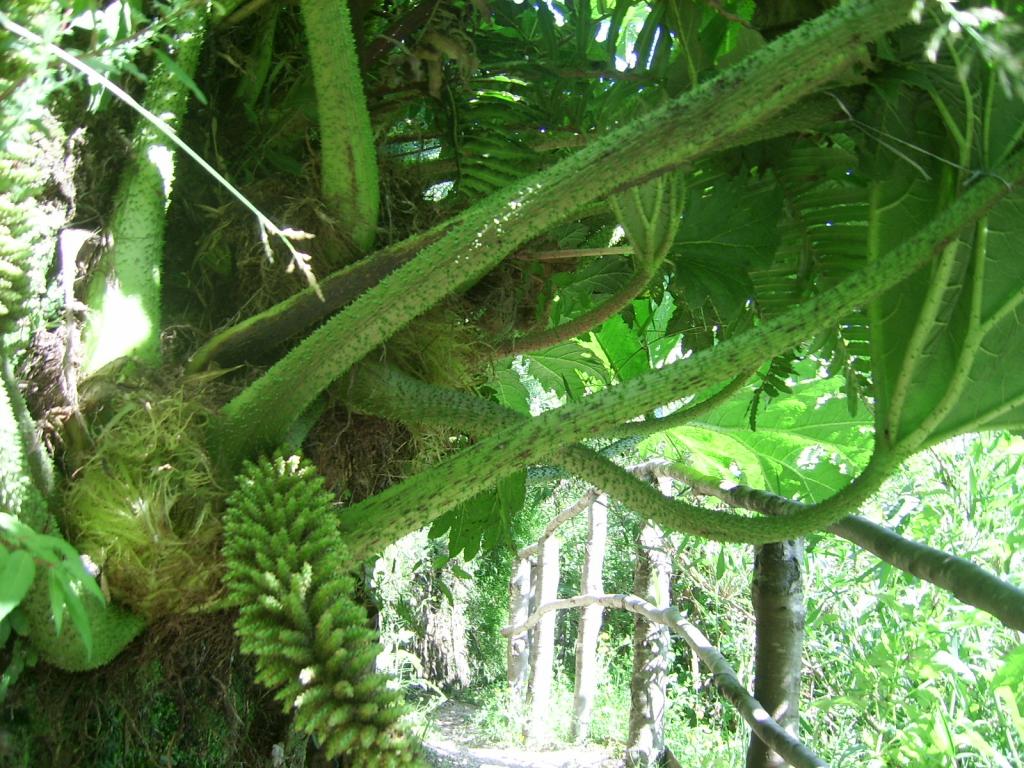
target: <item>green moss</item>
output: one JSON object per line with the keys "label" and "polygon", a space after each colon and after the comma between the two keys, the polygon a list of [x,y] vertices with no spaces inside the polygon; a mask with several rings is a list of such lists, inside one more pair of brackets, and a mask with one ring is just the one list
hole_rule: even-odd
{"label": "green moss", "polygon": [[200,393],[175,391],[166,394],[141,390],[119,393],[103,407],[111,415],[98,432],[92,452],[71,485],[65,497],[64,522],[72,542],[98,565],[111,596],[151,618],[180,613],[201,604],[219,589],[220,572],[218,515],[224,491],[217,484],[204,441],[210,411],[203,405]]}
{"label": "green moss", "polygon": [[100,670],[70,674],[41,665],[25,674],[8,697],[0,724],[0,766],[57,766],[64,768],[152,768],[163,764],[177,768],[206,768],[235,765],[255,766],[268,764],[273,745],[286,740],[288,721],[252,681],[252,668],[239,654],[228,614],[157,627],[116,661]]}

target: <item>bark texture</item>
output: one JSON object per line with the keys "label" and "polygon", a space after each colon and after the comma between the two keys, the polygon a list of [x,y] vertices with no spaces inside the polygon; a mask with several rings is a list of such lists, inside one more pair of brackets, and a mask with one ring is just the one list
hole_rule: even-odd
{"label": "bark texture", "polygon": [[[514,701],[521,704],[526,691],[530,669],[528,639],[527,635],[508,638],[507,676]],[[509,620],[516,625],[523,623],[529,616],[532,591],[531,580],[532,565],[530,559],[520,557],[517,561],[511,580],[510,593]]]}
{"label": "bark texture", "polygon": [[[799,736],[799,701],[805,610],[802,576],[803,540],[792,540],[762,546],[757,549],[752,587],[752,596],[756,625],[754,696],[780,725],[794,736]],[[767,746],[757,735],[752,733],[747,754],[746,768],[781,768],[788,763]]]}
{"label": "bark texture", "polygon": [[[553,663],[556,615],[552,612],[544,616],[540,621],[531,643],[528,703],[528,717],[525,736],[528,743],[542,744],[551,739],[550,695],[553,678]],[[537,603],[534,610],[557,599],[560,576],[560,541],[557,536],[549,536],[543,543],[537,569]]]}
{"label": "bark texture", "polygon": [[[571,725],[571,736],[574,741],[581,742],[587,740],[597,686],[598,667],[597,644],[602,624],[603,607],[597,603],[585,607],[581,612],[576,647],[575,684],[573,717]],[[603,593],[603,580],[602,576],[607,542],[607,496],[602,495],[588,509],[588,535],[581,584],[582,591],[589,594]]]}
{"label": "bark texture", "polygon": [[[633,649],[633,669],[630,688],[631,702],[626,759],[628,765],[645,767],[658,765],[664,750],[664,719],[671,637],[668,627],[637,615],[634,632]],[[662,610],[669,605],[671,566],[665,533],[657,526],[650,523],[643,528],[638,546],[633,592]]]}

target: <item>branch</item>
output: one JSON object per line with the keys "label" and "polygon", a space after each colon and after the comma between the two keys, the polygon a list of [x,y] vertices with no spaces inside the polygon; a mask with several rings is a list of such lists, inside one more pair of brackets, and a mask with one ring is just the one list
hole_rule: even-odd
{"label": "branch", "polygon": [[513,259],[526,261],[549,261],[572,260],[583,258],[613,255],[631,255],[635,252],[633,246],[619,246],[621,247],[564,249],[535,251],[523,251],[515,254]]}
{"label": "branch", "polygon": [[[704,509],[677,499],[668,498],[640,477],[649,477],[657,465],[651,462],[628,471],[583,445],[569,445],[552,454],[549,459],[607,494],[625,506],[641,513],[666,528],[691,534],[734,541],[760,540],[773,541],[791,538],[794,526],[815,526],[814,515],[822,515],[821,509],[800,518],[756,518]],[[399,371],[364,362],[353,373],[346,385],[335,392],[356,411],[412,424],[440,424],[458,429],[479,438],[530,421],[527,417],[491,401],[468,393],[445,389],[419,381]],[[346,509],[339,522],[351,552],[362,555],[430,522],[440,509],[447,508],[447,496],[459,489],[454,484],[421,509],[373,527],[366,526],[360,512],[365,502]],[[855,484],[828,502],[836,508],[846,509],[859,494],[871,494],[881,480]]]}
{"label": "branch", "polygon": [[600,497],[600,492],[592,489],[575,503],[564,510],[548,523],[538,541],[519,550],[517,554],[519,559],[525,559],[539,555],[544,541],[556,532],[559,527],[591,506]]}
{"label": "branch", "polygon": [[222,418],[213,426],[212,440],[225,465],[233,466],[243,457],[279,444],[295,420],[317,396],[374,348],[461,286],[474,282],[525,243],[586,204],[655,177],[671,169],[732,146],[839,75],[863,54],[863,43],[905,23],[913,0],[860,0],[848,2],[781,37],[709,81],[548,168],[481,202],[440,240],[359,297],[350,306],[323,325],[222,409]]}
{"label": "branch", "polygon": [[618,608],[641,616],[651,622],[664,625],[681,637],[712,674],[716,686],[723,696],[734,706],[756,735],[791,765],[799,768],[828,766],[823,760],[776,722],[742,684],[728,662],[699,629],[687,620],[677,608],[670,606],[661,610],[636,595],[613,594],[582,595],[541,605],[522,625],[502,629],[502,635],[509,637],[520,635],[535,626],[543,615],[549,612],[583,607],[596,604],[611,608]]}
{"label": "branch", "polygon": [[650,270],[644,269],[636,272],[630,280],[604,302],[570,321],[555,327],[512,340],[498,347],[494,353],[494,358],[498,359],[545,349],[581,335],[602,324],[617,314],[642,292],[651,281],[654,273]]}
{"label": "branch", "polygon": [[[1009,628],[1024,632],[1024,591],[967,560],[909,539],[857,515],[850,515],[829,526],[829,531],[873,553],[880,559],[903,571],[945,590],[962,602],[989,613]],[[767,515],[783,516],[802,513],[809,506],[769,492],[738,485],[725,490],[717,481],[664,465],[658,471],[689,486],[695,493],[714,496],[733,506],[754,510]]]}

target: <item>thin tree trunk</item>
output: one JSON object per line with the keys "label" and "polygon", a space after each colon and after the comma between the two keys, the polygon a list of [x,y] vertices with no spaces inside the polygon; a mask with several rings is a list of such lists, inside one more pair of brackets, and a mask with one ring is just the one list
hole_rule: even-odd
{"label": "thin tree trunk", "polygon": [[[671,636],[667,626],[650,622],[637,615],[633,643],[634,652],[631,685],[631,705],[627,746],[627,764],[633,766],[653,766],[658,764],[664,750],[664,717]],[[659,608],[666,608],[669,604],[669,587],[671,567],[666,538],[662,530],[653,523],[648,523],[641,533],[638,550],[633,592]]]}
{"label": "thin tree trunk", "polygon": [[[792,540],[757,547],[752,588],[752,597],[756,626],[755,675],[753,695],[779,724],[795,737],[799,737],[799,704],[802,646],[805,618],[805,610],[801,566],[803,551],[803,540]],[[781,768],[788,763],[774,752],[756,735],[752,733],[747,753],[746,768]]]}
{"label": "thin tree trunk", "polygon": [[[509,638],[507,660],[508,680],[514,701],[521,705],[526,691],[530,668],[528,635]],[[525,621],[529,616],[532,591],[531,576],[532,570],[531,561],[527,558],[519,558],[511,579],[509,616],[512,623],[519,624]]]}
{"label": "thin tree trunk", "polygon": [[[575,687],[573,717],[571,727],[571,736],[574,741],[581,742],[587,740],[597,686],[598,667],[597,658],[597,643],[602,623],[603,607],[597,603],[583,609],[580,617],[576,648]],[[607,496],[603,495],[590,505],[588,512],[589,529],[580,591],[591,594],[604,592],[602,575],[607,539]]]}
{"label": "thin tree trunk", "polygon": [[[531,644],[528,701],[528,718],[525,737],[528,743],[543,744],[551,739],[550,695],[553,677],[553,662],[556,615],[551,613],[544,616],[539,623]],[[544,540],[537,568],[536,609],[557,599],[560,574],[559,560],[560,540],[553,535]]]}
{"label": "thin tree trunk", "polygon": [[615,608],[641,615],[653,622],[667,625],[673,633],[683,638],[688,646],[706,667],[716,688],[736,709],[745,722],[778,752],[784,756],[794,768],[827,768],[827,763],[781,727],[750,694],[740,682],[735,672],[721,653],[701,631],[687,620],[677,608],[670,606],[660,610],[636,595],[608,594],[604,595],[579,595],[547,604],[524,624],[517,627],[509,626],[501,630],[503,635],[509,636],[526,632],[547,613],[578,608],[597,602],[608,608]]}

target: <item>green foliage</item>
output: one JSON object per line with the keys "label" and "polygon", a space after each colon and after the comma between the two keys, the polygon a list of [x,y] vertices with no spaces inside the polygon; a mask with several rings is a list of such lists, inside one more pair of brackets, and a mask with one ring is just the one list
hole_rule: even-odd
{"label": "green foliage", "polygon": [[812,366],[803,365],[804,380],[793,385],[793,391],[773,398],[758,416],[756,430],[750,428],[747,410],[750,400],[745,393],[739,394],[706,417],[648,439],[642,450],[680,462],[719,480],[748,485],[812,503],[828,498],[846,486],[866,465],[871,453],[871,430],[869,416],[851,417],[837,378],[816,379]]}
{"label": "green foliage", "polygon": [[256,656],[257,680],[271,689],[286,711],[294,710],[294,729],[315,736],[329,757],[345,754],[352,766],[420,765],[417,749],[397,724],[403,713],[398,693],[387,688],[387,677],[371,671],[379,649],[375,632],[368,627],[365,609],[354,601],[355,582],[349,574],[352,565],[334,523],[333,500],[312,465],[296,456],[279,455],[246,466],[230,499],[225,521],[226,584],[232,600],[241,606],[237,627],[244,652]]}
{"label": "green foliage", "polygon": [[[5,336],[19,329],[19,322],[37,305],[36,297],[45,290],[45,276],[52,252],[54,231],[62,222],[61,210],[44,199],[44,187],[51,180],[52,163],[63,139],[63,133],[46,104],[46,99],[55,86],[55,78],[40,65],[39,54],[5,30],[0,35],[0,92],[6,95],[0,113],[0,261],[0,334]],[[21,3],[7,12],[24,22],[53,23],[44,3]]]}
{"label": "green foliage", "polygon": [[678,303],[697,311],[709,305],[722,322],[729,325],[736,323],[744,312],[752,287],[749,271],[769,266],[778,244],[777,222],[782,210],[782,196],[777,182],[772,174],[718,175],[712,170],[696,173],[688,180],[689,192],[684,219],[677,235],[671,258],[679,279],[669,288],[677,294]]}
{"label": "green foliage", "polygon": [[[810,665],[818,667],[813,684],[814,697],[805,704],[806,716],[821,723],[819,730],[834,744],[835,764],[843,766],[923,766],[955,765],[1001,768],[1018,764],[1024,752],[1024,735],[1018,725],[1024,693],[1013,671],[1020,655],[1017,639],[992,618],[832,537],[815,537],[807,560],[808,630],[805,649]],[[1020,490],[1024,485],[1021,439],[999,434],[957,438],[919,455],[905,463],[863,513],[875,518],[888,518],[900,533],[968,557],[1017,584],[1023,565],[1015,543],[1019,540]]]}
{"label": "green foliage", "polygon": [[449,556],[453,557],[461,553],[467,559],[473,559],[481,550],[486,551],[512,544],[512,517],[523,509],[526,493],[526,472],[522,471],[499,481],[496,488],[482,493],[437,518],[430,528],[430,537],[437,537],[447,535]]}
{"label": "green foliage", "polygon": [[[220,74],[242,103],[221,97],[189,127],[217,167],[249,181],[268,200],[305,195],[312,120],[320,118],[322,192],[336,208],[355,201],[357,214],[339,214],[361,248],[375,240],[378,199],[385,202],[390,239],[454,212],[437,239],[369,277],[361,293],[328,317],[313,312],[293,334],[320,325],[259,379],[238,378],[231,402],[193,438],[202,456],[208,436],[226,466],[279,445],[300,413],[346,372],[393,339],[449,296],[460,293],[458,327],[486,317],[510,336],[586,318],[635,277],[628,258],[554,254],[551,249],[611,248],[617,212],[643,265],[652,271],[671,241],[671,269],[597,328],[572,328],[577,339],[495,366],[490,386],[499,401],[523,414],[567,403],[519,426],[454,442],[466,448],[446,462],[364,501],[341,522],[359,554],[437,517],[434,533],[448,532],[450,553],[472,554],[513,540],[528,465],[558,460],[557,450],[613,433],[676,402],[692,403],[769,361],[748,419],[749,392],[665,438],[688,463],[703,471],[814,501],[831,497],[868,463],[870,440],[854,405],[874,399],[879,448],[901,454],[967,428],[1021,425],[1021,266],[1012,257],[1024,215],[1017,191],[916,275],[903,280],[1017,180],[990,175],[1021,142],[1022,112],[999,85],[1015,85],[1019,26],[942,4],[938,30],[904,27],[910,0],[823,2],[524,3],[396,2],[374,11],[331,3],[307,0],[305,39],[296,9],[250,3],[259,24],[223,28],[199,78],[215,92]],[[245,470],[227,513],[226,588],[242,607],[237,628],[262,680],[330,754],[347,753],[357,765],[417,760],[394,728],[401,710],[381,678],[367,672],[376,650],[354,592],[335,508],[310,468],[295,458],[278,457]],[[54,68],[36,51],[4,38],[4,142],[0,157],[11,183],[0,194],[0,324],[12,331],[43,287],[48,222],[31,220],[48,181],[26,148],[60,137],[42,110]],[[69,500],[85,499],[94,550],[159,561],[145,536],[147,526],[189,556],[187,531],[216,516],[223,491],[195,482],[188,459],[182,485],[173,485],[142,430],[128,429],[131,450],[114,462],[102,447],[71,483]],[[164,332],[174,330],[183,351],[216,317],[245,315],[247,295],[234,305],[186,269],[198,210],[222,217],[202,184],[178,192],[176,247],[185,277],[166,287],[182,317],[159,319],[167,177],[151,177],[139,195],[126,183],[112,219],[117,249],[144,227],[149,236],[129,265],[127,298],[142,301],[146,326],[115,322],[88,329],[91,345],[121,331],[143,331],[150,354]],[[85,54],[107,72],[156,63],[146,93],[177,114],[196,86],[188,63],[157,47],[197,28],[204,5],[172,1],[151,17],[133,0],[97,7],[85,0],[59,14],[59,5],[16,4],[45,40]],[[0,561],[0,628],[24,622],[39,650],[69,666],[105,659],[140,626],[131,617],[108,639],[101,617],[117,615],[93,594],[77,604],[75,582],[49,562],[47,586],[39,589],[46,553],[71,567],[73,555],[20,529]],[[793,533],[787,522],[697,511],[702,533],[757,542]],[[484,374],[449,363],[462,337],[452,333],[408,370],[466,387]],[[902,750],[925,762],[941,752],[939,735],[960,711],[949,705],[941,718],[914,722]],[[722,581],[747,564],[727,546],[703,544],[694,569]],[[808,350],[824,355],[835,378],[786,391]],[[174,579],[131,578],[111,579],[115,593],[134,583],[143,607]],[[956,652],[939,658],[936,647],[914,672],[931,683],[941,669],[962,672]],[[682,597],[694,606],[729,604],[706,582]],[[32,475],[21,465],[2,477],[6,497],[22,493]],[[91,269],[98,292],[124,288],[124,272]],[[693,723],[721,712],[680,694],[680,708]],[[687,216],[679,221],[680,187],[659,173],[682,166],[686,172]],[[82,219],[107,216],[103,201],[82,197]],[[839,504],[801,529],[809,532],[849,511]],[[180,521],[162,503],[180,499],[197,506]],[[377,153],[400,169],[378,185]],[[883,606],[902,622],[913,622],[913,612],[896,603]],[[497,566],[480,583],[495,593],[503,578]],[[482,620],[492,650],[498,607]],[[906,719],[933,699],[922,685]],[[219,565],[203,561],[194,576],[209,581]],[[996,691],[1004,691],[1017,663],[1011,655]],[[437,180],[452,185],[447,198],[429,194]],[[195,541],[208,547],[218,532],[214,523]],[[653,490],[629,499],[644,514]],[[138,456],[133,483],[119,482]],[[666,191],[673,215],[658,218]],[[414,326],[405,343],[424,345]],[[165,612],[191,608],[187,596]],[[344,257],[326,246],[325,261]]]}

